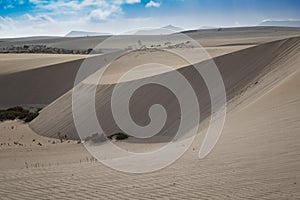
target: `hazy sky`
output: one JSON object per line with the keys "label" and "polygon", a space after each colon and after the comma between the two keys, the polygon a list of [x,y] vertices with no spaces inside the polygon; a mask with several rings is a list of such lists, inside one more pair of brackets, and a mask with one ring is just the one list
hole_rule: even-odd
{"label": "hazy sky", "polygon": [[57,35],[62,36],[72,30],[78,30],[102,32],[118,34],[138,28],[149,27],[161,27],[170,24],[186,29],[192,29],[199,28],[203,26],[224,27],[233,26],[247,26],[256,25],[267,19],[276,20],[296,20],[300,19],[300,0],[114,0],[54,0],[50,1],[46,0],[0,0],[0,37],[30,36],[39,35]]}

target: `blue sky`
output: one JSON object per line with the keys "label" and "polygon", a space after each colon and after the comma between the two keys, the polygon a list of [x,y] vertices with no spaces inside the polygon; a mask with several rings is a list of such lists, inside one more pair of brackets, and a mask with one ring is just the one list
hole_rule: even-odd
{"label": "blue sky", "polygon": [[40,0],[0,0],[0,37],[30,36],[39,35],[64,35],[72,30],[79,30],[105,32],[117,34],[143,27],[161,27],[170,24],[186,29],[192,29],[199,28],[203,26],[224,27],[233,26],[247,26],[256,25],[267,19],[276,20],[296,20],[300,19],[300,0],[114,0]]}

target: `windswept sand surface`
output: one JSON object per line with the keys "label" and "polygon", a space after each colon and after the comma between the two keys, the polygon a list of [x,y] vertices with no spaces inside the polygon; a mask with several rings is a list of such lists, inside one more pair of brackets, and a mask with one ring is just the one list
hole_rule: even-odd
{"label": "windswept sand surface", "polygon": [[[49,64],[46,62],[44,62],[42,67],[27,67],[27,69],[22,69],[11,73],[7,73],[6,67],[4,67],[4,73],[0,73],[0,89],[1,93],[0,102],[0,107],[5,108],[19,105],[26,106],[44,107],[69,90],[73,87],[75,76],[76,78],[76,73],[81,64],[83,60],[78,58],[71,61],[62,62],[55,64]],[[17,69],[21,66],[15,63],[14,68]]]}
{"label": "windswept sand surface", "polygon": [[65,62],[76,60],[87,57],[86,55],[82,55],[62,54],[24,54],[8,53],[6,54],[0,54],[0,73],[1,75],[6,74],[14,73],[24,71],[38,68],[43,67],[48,65],[52,65],[60,63]]}
{"label": "windswept sand surface", "polygon": [[[1,170],[14,169],[24,169],[29,168],[48,167],[52,165],[58,165],[70,163],[77,163],[86,162],[88,158],[90,162],[91,157],[85,150],[83,146],[75,141],[68,140],[62,142],[58,139],[49,138],[40,136],[33,132],[28,126],[28,124],[25,124],[19,121],[8,121],[4,122],[1,122],[0,125],[1,134],[0,138],[0,161],[1,159],[0,168]],[[76,154],[73,154],[75,150]]]}
{"label": "windswept sand surface", "polygon": [[[196,71],[183,60],[175,59],[172,54],[164,54],[160,60],[173,66],[190,81],[197,94],[202,118],[199,132],[193,144],[181,158],[167,168],[151,173],[135,175],[117,172],[94,160],[83,146],[75,141],[66,141],[62,143],[56,139],[58,131],[69,138],[77,138],[72,115],[71,92],[65,86],[62,96],[54,93],[59,98],[52,102],[48,99],[48,105],[43,109],[38,117],[28,125],[15,121],[0,122],[0,170],[0,199],[174,199],[300,199],[300,145],[299,141],[300,125],[300,37],[287,38],[288,36],[300,34],[293,29],[286,28],[284,37],[274,29],[270,37],[260,35],[264,30],[261,26],[259,35],[247,29],[229,30],[224,36],[224,45],[218,40],[220,47],[212,45],[211,50],[215,52],[214,60],[223,77],[228,101],[227,116],[223,132],[213,151],[206,158],[199,160],[198,155],[207,127],[210,108],[208,92],[202,79],[195,75]],[[116,60],[97,87],[96,102],[98,118],[108,134],[118,132],[119,129],[113,120],[109,107],[111,94],[115,81],[122,71],[116,67],[122,63],[125,71],[131,68],[130,59],[137,64],[143,61],[149,62],[150,55],[133,52],[125,57]],[[165,89],[150,85],[144,92],[137,92],[132,101],[132,115],[138,124],[147,124],[148,106],[155,102],[164,105],[169,115],[168,120],[160,136],[168,141],[178,114],[177,104],[170,93],[166,93]],[[45,73],[42,79],[46,79],[48,73],[54,83],[59,73],[74,72],[79,63],[70,65],[68,61],[66,65],[59,64],[20,72],[23,82],[38,70],[39,75]],[[142,143],[131,138],[127,140],[114,142],[124,149],[140,152],[166,144],[160,140],[161,144],[151,143]],[[158,68],[152,71],[142,71],[140,75],[121,84],[135,84],[145,79],[154,80],[176,72],[170,71],[160,74]],[[226,46],[226,39],[231,37],[238,46],[234,51],[234,45]],[[207,31],[210,36],[206,41],[213,42],[213,38],[220,33]],[[91,83],[87,80],[77,86],[90,89]],[[241,34],[241,39],[231,35],[235,30]],[[11,97],[6,99],[20,103],[17,97]],[[196,67],[203,67],[206,61],[197,63]],[[252,40],[257,40],[257,44],[245,44]],[[160,58],[155,51],[148,54]],[[69,75],[67,81],[74,79],[74,75]],[[30,103],[34,99],[26,99],[26,103]],[[7,77],[2,75],[0,82]],[[61,81],[57,84],[63,84],[63,75]],[[254,34],[254,39],[249,36]],[[90,116],[85,116],[88,121]],[[12,73],[13,77],[18,73]]]}
{"label": "windswept sand surface", "polygon": [[[207,47],[208,46],[237,45],[244,44],[250,44],[252,45],[264,43],[296,36],[299,36],[299,32],[300,28],[288,27],[239,27],[237,28],[226,28],[220,29],[200,30],[196,30],[184,32],[186,35],[199,42],[203,46]],[[32,45],[40,44],[58,48],[71,49],[83,49],[94,48],[94,47],[108,38],[107,36],[97,36],[93,37],[68,38],[62,37],[41,37],[19,38],[15,38],[1,39],[0,43],[0,47],[4,47],[14,45],[16,46],[21,45]],[[125,35],[124,38],[126,41],[130,36]],[[168,36],[162,36],[166,38],[166,41],[168,41]],[[118,47],[119,43],[116,43],[115,47]]]}
{"label": "windswept sand surface", "polygon": [[[33,54],[2,54],[0,57],[0,93],[6,95],[1,95],[0,100],[0,108],[5,108],[18,105],[43,107],[49,104],[72,88],[73,86],[76,73],[80,66],[85,56],[79,55],[55,55]],[[239,28],[216,30],[218,29],[193,31],[184,33],[201,44],[211,57],[216,57],[251,47],[263,43],[300,35],[299,28],[275,27],[247,27],[245,28]],[[17,38],[9,39],[2,39],[0,43],[0,47],[36,44],[41,44],[59,48],[73,49],[80,48],[85,49],[92,48],[96,45],[105,40],[108,36],[101,36],[97,37],[70,38],[48,37]],[[116,40],[113,45],[117,47],[126,41],[131,36],[121,36],[124,40]],[[177,63],[171,60],[166,63],[175,66],[180,67],[180,62]],[[169,36],[163,36],[159,40],[164,40],[168,41]],[[158,36],[154,36],[150,41],[155,41]],[[138,36],[143,38],[152,37],[148,36]],[[160,62],[160,59],[155,62]]]}
{"label": "windswept sand surface", "polygon": [[[296,56],[299,56],[300,38],[292,38],[290,39],[282,40],[264,44],[215,58],[214,60],[223,78],[227,96],[227,100],[230,101],[242,94],[249,87],[253,86],[264,76],[268,75],[270,80],[265,83],[265,88],[270,88],[285,77],[287,73],[293,72],[299,65],[299,61]],[[70,138],[78,138],[73,120],[72,109],[72,91],[70,91],[42,110],[40,114],[30,125],[38,134],[50,137],[55,137],[58,132],[65,134]],[[175,97],[165,91],[167,89],[150,86],[134,96],[131,101],[131,112],[138,124],[148,124],[147,109],[149,104],[153,103],[159,103],[165,106],[169,117],[161,133],[173,132],[177,127],[172,126],[178,119],[179,113],[177,101],[172,101]],[[96,98],[96,110],[103,129],[108,134],[112,134],[121,131],[116,124],[113,119],[110,107],[110,100],[114,86],[114,84],[101,84],[97,87]],[[202,120],[209,116],[210,110],[210,98],[204,81],[193,67],[190,66],[178,69],[190,82],[195,91],[197,91],[197,95],[200,106]],[[154,81],[160,78],[164,78],[167,74],[176,72],[168,72],[146,78]],[[89,82],[84,81],[80,86],[89,91],[92,87]],[[138,84],[144,79],[139,79],[122,83],[123,85],[130,84]],[[201,67],[205,65],[205,62],[201,62],[195,67]],[[86,108],[86,102],[82,102],[81,109]],[[86,121],[89,121],[89,115],[84,115]],[[261,89],[254,91],[254,94],[260,93]],[[85,133],[89,136],[95,132]],[[237,100],[234,104],[238,104]]]}
{"label": "windswept sand surface", "polygon": [[0,101],[0,108],[4,108],[16,106],[26,106],[43,107],[51,102],[72,88],[73,84],[73,80],[76,74],[76,71],[79,67],[82,61],[86,56],[80,55],[65,55],[61,54],[57,55],[51,54],[0,54],[0,94],[1,92]]}
{"label": "windswept sand surface", "polygon": [[[25,167],[20,164],[18,169],[2,168],[0,191],[2,199],[30,199],[34,198],[45,199],[54,199],[58,198],[73,199],[89,198],[94,199],[112,198],[127,199],[136,199],[163,198],[180,199],[184,198],[197,199],[300,199],[300,172],[299,168],[300,162],[299,129],[300,118],[299,114],[300,102],[299,88],[300,84],[300,71],[293,74],[260,98],[243,108],[228,114],[224,131],[216,147],[208,157],[202,160],[198,160],[198,151],[203,133],[200,133],[199,137],[185,155],[171,166],[157,172],[139,175],[124,174],[110,169],[97,162],[84,162],[80,163],[74,158],[79,154],[84,155],[82,147],[77,145],[70,153],[66,148],[57,150],[65,156],[54,156],[58,165],[53,162],[51,166]],[[40,157],[48,158],[54,150],[41,148],[34,156],[25,153],[23,149],[20,153],[20,157],[16,156],[15,160],[28,160],[36,158],[35,162],[43,163]],[[1,149],[1,160],[5,159],[9,163],[13,163],[14,151],[6,153]],[[74,161],[69,164],[63,163],[66,158]]]}
{"label": "windswept sand surface", "polygon": [[[6,95],[1,95],[0,100],[0,108],[5,108],[19,105],[26,106],[32,106],[43,107],[49,104],[72,88],[74,84],[77,71],[87,56],[79,55],[27,54],[2,54],[0,57],[0,93]],[[109,69],[104,80],[116,79],[121,73],[138,63],[142,63],[146,61],[151,61],[152,56],[156,58],[154,62],[161,63],[177,68],[187,65],[189,63],[169,53],[160,51],[158,52],[153,52],[153,55],[149,55],[149,53],[143,56],[143,52],[135,54],[133,53],[132,57],[127,57],[126,60],[122,59]],[[209,54],[205,57],[211,56],[213,57],[225,54],[245,48],[249,46],[232,46],[222,48],[212,47],[206,49]],[[106,56],[99,55],[101,62],[105,62]],[[148,73],[162,73],[158,70]],[[96,59],[92,57],[88,58],[92,61]],[[133,62],[129,59],[137,60]],[[116,71],[116,66],[119,67]],[[121,71],[119,66],[122,66]]]}

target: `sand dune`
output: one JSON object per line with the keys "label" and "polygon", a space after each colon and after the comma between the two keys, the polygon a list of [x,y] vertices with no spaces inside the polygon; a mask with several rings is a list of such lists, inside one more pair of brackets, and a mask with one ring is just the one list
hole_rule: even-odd
{"label": "sand dune", "polygon": [[[5,108],[19,105],[24,106],[30,106],[43,107],[49,104],[72,88],[75,75],[82,61],[80,55],[52,55],[32,54],[28,55],[22,54],[7,54],[1,55],[0,72],[0,93],[6,95],[1,95],[0,102],[0,108]],[[186,34],[203,45],[211,57],[216,57],[254,46],[262,43],[299,35],[299,28],[277,27],[245,27],[247,28],[222,29],[221,31],[216,29],[212,30],[203,30],[186,32]],[[80,47],[85,49],[94,47],[94,45],[105,40],[108,37],[100,36],[98,37],[70,38],[50,37],[15,38],[13,39],[2,39],[0,46],[5,47],[5,46],[16,45],[44,44],[55,47],[70,49]],[[172,66],[179,67],[185,63],[166,62]],[[121,44],[115,43],[116,47]],[[131,36],[124,36],[125,39]],[[145,38],[150,36],[140,36]]]}
{"label": "sand dune", "polygon": [[0,57],[1,60],[0,65],[0,93],[2,94],[0,98],[0,108],[5,108],[15,106],[26,106],[43,107],[48,104],[67,91],[72,87],[72,77],[76,74],[76,70],[82,61],[86,56],[80,55],[67,55],[59,54],[61,55],[47,54],[2,54]]}
{"label": "sand dune", "polygon": [[[284,40],[268,43],[215,58],[214,60],[219,69],[224,81],[228,102],[239,96],[249,87],[260,88],[253,93],[258,94],[258,90],[266,91],[283,78],[288,73],[296,69],[299,64],[296,59],[298,55],[300,40],[298,37]],[[65,134],[70,138],[77,138],[72,115],[71,90],[41,111],[40,115],[29,125],[39,134],[50,137],[56,137],[58,132]],[[178,113],[177,102],[172,100],[172,95],[167,93],[164,88],[155,87],[155,91],[150,85],[146,90],[136,94],[131,102],[135,105],[132,110],[132,115],[139,124],[147,124],[147,105],[151,105],[153,102],[160,103],[165,106],[170,117],[166,123],[161,133],[172,132],[174,129],[169,129],[174,122],[178,119]],[[110,99],[114,84],[106,85],[99,85],[96,95],[96,105],[97,113],[105,132],[111,134],[121,131],[114,122],[110,108]],[[208,92],[202,78],[198,76],[193,67],[185,67],[177,70],[181,73],[188,79],[195,90],[199,99],[202,119],[208,117],[210,113],[210,102]],[[263,86],[258,87],[256,86],[264,76],[267,76]],[[133,80],[122,84],[138,84],[140,80]],[[156,78],[163,78],[165,74],[149,77],[149,79]],[[82,87],[90,88],[89,84],[83,84]],[[202,62],[195,67],[200,67],[206,63]],[[239,104],[243,98],[239,101],[235,101],[234,104]],[[145,91],[149,96],[145,97]],[[86,120],[90,117],[86,115]]]}
{"label": "sand dune", "polygon": [[[209,49],[214,52],[214,60],[223,76],[228,102],[227,116],[225,126],[219,141],[213,150],[205,159],[199,160],[198,153],[204,137],[210,112],[210,103],[207,91],[203,81],[191,66],[186,66],[186,62],[170,54],[164,54],[160,60],[174,67],[190,81],[197,94],[200,103],[202,120],[199,132],[193,144],[183,156],[172,165],[153,173],[134,175],[115,171],[95,161],[83,146],[73,141],[60,143],[56,138],[58,132],[74,139],[78,138],[74,125],[72,114],[71,91],[76,72],[82,60],[69,61],[57,64],[20,68],[16,67],[14,71],[0,73],[1,105],[43,103],[48,104],[36,119],[28,125],[17,121],[0,122],[0,139],[3,144],[0,148],[0,195],[2,199],[81,199],[85,198],[98,199],[118,198],[123,199],[246,199],[300,199],[300,147],[299,143],[300,119],[300,58],[300,37],[286,38],[298,34],[293,28],[287,28],[278,32],[277,28],[271,27],[267,29],[261,27],[258,34],[248,29],[228,30],[221,33],[216,30],[204,32],[191,32],[201,38],[203,33],[210,35],[204,38]],[[149,62],[149,55],[159,58],[158,51],[141,54],[133,53],[116,60],[98,85],[96,97],[96,107],[99,120],[108,134],[120,131],[112,118],[110,107],[110,99],[115,80],[125,71],[132,67],[130,60],[134,60],[134,64],[139,64],[143,61]],[[154,103],[162,103],[170,116],[160,135],[168,141],[173,131],[177,127],[172,127],[179,115],[177,103],[171,93],[160,87],[150,85],[134,95],[132,102],[132,115],[137,124],[148,124],[147,112],[150,105]],[[127,140],[114,142],[115,144],[125,149],[138,152],[159,147],[165,143],[145,143],[131,138]],[[162,74],[158,68],[151,71],[143,71],[121,84],[136,84],[143,80],[162,78],[175,71],[166,71]],[[91,87],[89,79],[78,85],[87,89]],[[203,67],[207,61],[197,63],[196,67]],[[104,61],[104,57],[99,56],[91,59]],[[52,38],[53,41],[59,42],[60,38]],[[239,39],[233,32],[242,35]],[[273,34],[268,38],[271,29]],[[120,63],[124,68],[119,70]],[[227,39],[222,40],[221,34]],[[249,36],[254,33],[254,39]],[[131,59],[138,55],[138,59]],[[159,138],[158,142],[165,142]],[[86,116],[87,122],[90,116]],[[6,143],[12,143],[9,147]]]}
{"label": "sand dune", "polygon": [[[0,66],[0,93],[5,95],[0,96],[0,108],[5,108],[15,106],[25,106],[44,107],[59,97],[72,88],[74,83],[77,72],[86,55],[71,55],[37,54],[2,54],[0,57],[1,61]],[[152,55],[157,57],[157,61],[178,68],[187,65],[187,62],[174,57],[166,53],[159,55],[158,51]],[[216,47],[210,47],[205,50],[213,57],[225,54],[245,48],[250,47],[242,45],[243,46],[230,46],[222,48]],[[111,70],[107,73],[106,78],[107,79],[118,76],[120,68],[117,70]],[[122,70],[128,69],[133,63],[127,62],[122,64]],[[106,56],[97,55],[101,57],[97,62],[105,62]],[[149,55],[143,57],[141,56],[138,58],[144,62],[146,61],[141,58],[145,58]],[[95,62],[91,55],[90,57],[91,62]],[[160,73],[159,71],[154,73]],[[14,91],[13,93],[9,91]]]}
{"label": "sand dune", "polygon": [[[300,165],[299,132],[300,114],[300,97],[299,93],[300,81],[300,74],[298,50],[299,46],[298,39],[291,39],[266,45],[269,49],[275,48],[273,52],[269,52],[272,56],[277,50],[284,48],[268,64],[260,74],[258,83],[254,82],[237,99],[233,98],[230,107],[223,133],[218,143],[209,156],[202,160],[198,160],[198,152],[205,129],[201,131],[190,149],[177,162],[166,168],[153,173],[134,175],[117,172],[98,163],[85,162],[80,164],[77,159],[84,149],[79,144],[73,148],[58,148],[57,154],[54,148],[48,148],[45,155],[45,148],[41,147],[32,154],[28,154],[24,149],[19,151],[15,161],[11,159],[6,159],[15,156],[15,151],[0,151],[1,159],[5,159],[7,165],[1,164],[0,181],[4,184],[0,184],[0,194],[5,199],[31,199],[35,197],[52,199],[59,198],[77,199],[90,197],[95,199],[116,197],[117,198],[140,199],[156,198],[179,199],[185,198],[196,199],[299,199]],[[266,46],[262,44],[260,48],[256,47],[246,51],[255,55],[261,55],[255,53],[259,49],[265,50]],[[38,162],[46,164],[27,168],[24,163],[27,159],[30,165]],[[12,162],[19,163],[16,169],[7,169]],[[131,143],[122,142],[123,147],[131,146]],[[50,157],[55,159],[46,161]],[[244,55],[239,51],[239,56]],[[68,158],[70,162],[64,162]],[[256,60],[255,64],[261,63]]]}
{"label": "sand dune", "polygon": [[0,88],[1,94],[0,101],[0,105],[2,108],[16,106],[16,105],[25,106],[29,106],[42,107],[48,104],[72,88],[74,78],[82,60],[75,60],[67,62],[40,67],[23,71],[19,71],[14,73],[4,74],[0,75]]}
{"label": "sand dune", "polygon": [[[15,169],[21,169],[43,167],[48,167],[52,165],[74,163],[86,162],[86,158],[90,158],[90,156],[85,150],[83,146],[77,143],[77,141],[72,141],[68,140],[61,143],[61,140],[39,136],[28,127],[28,124],[25,124],[19,121],[8,121],[0,123],[0,161],[0,170]],[[68,154],[72,155],[73,151],[78,151],[76,156],[67,156],[68,158],[64,157]]]}
{"label": "sand dune", "polygon": [[[224,131],[217,145],[210,155],[205,160],[198,160],[197,156],[201,141],[201,137],[195,142],[190,150],[180,159],[172,165],[162,170],[152,173],[142,174],[138,176],[124,173],[120,173],[106,167],[99,163],[84,162],[80,164],[77,159],[84,149],[78,145],[74,148],[58,148],[56,155],[54,148],[48,149],[46,154],[43,148],[30,154],[24,151],[17,153],[16,159],[16,169],[10,167],[14,159],[6,159],[7,167],[3,166],[2,162],[0,193],[3,198],[10,199],[14,198],[31,199],[38,196],[52,199],[61,198],[79,199],[88,197],[96,199],[113,197],[134,199],[153,198],[164,198],[179,199],[184,198],[197,199],[300,199],[299,189],[300,175],[299,167],[300,163],[299,135],[299,126],[300,118],[299,114],[300,102],[299,90],[300,84],[300,74],[299,70],[291,74],[266,94],[242,109],[237,110],[228,115]],[[0,155],[2,160],[16,155],[15,151],[5,152],[1,151]],[[29,169],[24,165],[25,160],[29,162]],[[70,159],[71,163],[66,163],[64,159]],[[40,166],[30,166],[39,162]],[[47,160],[51,155],[53,160]]]}
{"label": "sand dune", "polygon": [[[219,29],[199,30],[187,31],[183,33],[190,37],[199,42],[204,46],[216,46],[232,44],[258,44],[291,37],[295,36],[299,36],[299,28],[291,27],[238,27],[236,28],[225,28]],[[98,44],[108,38],[107,36],[96,36],[94,37],[81,37],[77,38],[55,37],[39,37],[19,38],[15,38],[1,39],[0,47],[4,47],[14,45],[16,46],[21,45],[41,44],[53,47],[68,49],[83,49],[94,48]],[[164,36],[167,38],[169,36]]]}
{"label": "sand dune", "polygon": [[0,61],[1,59],[0,68],[0,75],[14,73],[29,70],[38,68],[50,65],[81,59],[86,57],[86,55],[59,54],[58,55],[52,54],[20,54],[10,53],[8,54],[0,54]]}

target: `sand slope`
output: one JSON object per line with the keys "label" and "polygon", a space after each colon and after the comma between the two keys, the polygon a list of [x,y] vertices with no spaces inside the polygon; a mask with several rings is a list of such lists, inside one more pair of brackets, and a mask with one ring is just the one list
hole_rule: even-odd
{"label": "sand slope", "polygon": [[[6,121],[0,123],[0,170],[15,169],[24,169],[29,168],[48,167],[52,165],[59,165],[69,163],[75,163],[86,162],[87,158],[90,159],[90,155],[89,155],[81,144],[77,144],[77,141],[69,141],[71,140],[61,142],[60,140],[56,139],[52,139],[38,135],[31,130],[28,126],[28,124],[25,124],[19,121]],[[76,156],[73,155],[73,151],[77,151]],[[72,156],[66,156],[67,154]]]}
{"label": "sand slope", "polygon": [[60,54],[56,55],[57,54],[24,54],[26,53],[18,54],[12,53],[6,54],[0,54],[0,61],[1,59],[0,68],[0,73],[1,75],[14,73],[28,70],[42,67],[70,61],[77,60],[81,58],[85,58],[87,56],[85,55]]}
{"label": "sand slope", "polygon": [[[286,76],[286,74],[295,71],[299,65],[299,60],[295,58],[299,57],[300,38],[292,38],[279,41],[268,43],[215,58],[214,60],[219,69],[224,81],[228,101],[232,101],[235,105],[239,104],[250,96],[257,97],[262,94],[261,92],[267,91]],[[45,108],[35,120],[29,125],[39,134],[50,137],[56,137],[58,132],[65,134],[70,138],[77,138],[72,115],[71,91],[70,91]],[[178,119],[179,114],[178,105],[171,93],[167,93],[165,89],[151,85],[143,91],[138,93],[133,97],[131,114],[137,123],[146,125],[149,122],[147,117],[148,107],[154,103],[160,103],[164,105],[170,117],[161,132],[167,135],[177,129],[173,125]],[[121,130],[114,122],[110,108],[110,98],[114,84],[107,84],[105,85],[99,85],[96,96],[96,102],[97,115],[106,134],[110,135]],[[194,67],[184,67],[177,70],[184,75],[194,88],[198,96],[202,120],[210,115],[210,101],[207,89],[202,79],[195,71]],[[243,92],[249,87],[255,89],[252,93],[257,95],[242,96]],[[138,84],[142,79],[122,83],[125,84]],[[165,74],[150,77],[148,79],[163,78]],[[79,87],[84,87],[88,90],[90,88],[89,84],[83,84]],[[201,62],[196,67],[202,67],[206,62]],[[263,77],[267,81],[258,84]],[[238,100],[233,101],[236,97],[243,97]],[[90,116],[85,116],[87,121]],[[85,106],[83,102],[82,109]]]}
{"label": "sand slope", "polygon": [[[62,95],[73,87],[77,71],[85,58],[93,62],[93,56],[79,55],[70,55],[38,54],[2,54],[0,57],[0,93],[6,95],[1,95],[0,100],[0,108],[5,108],[15,106],[27,106],[44,107]],[[152,56],[154,56],[162,63],[178,68],[187,65],[187,62],[179,59],[169,54],[163,54],[159,52],[154,52]],[[250,47],[246,45],[240,46],[230,46],[221,48],[217,47],[211,47],[207,48],[208,53],[213,57],[225,54],[245,48]],[[118,76],[120,68],[117,70],[110,70],[106,75],[107,79]],[[126,70],[134,64],[132,61],[126,62],[121,64],[123,69]],[[96,55],[100,58],[96,62],[105,62],[109,55]],[[136,58],[137,55],[132,55],[133,60],[141,60],[147,57],[143,57]],[[121,63],[115,63],[119,65]],[[160,73],[159,71],[154,73]]]}
{"label": "sand slope", "polygon": [[73,82],[74,78],[82,60],[71,61],[27,70],[23,71],[19,71],[14,73],[4,74],[0,75],[0,92],[1,90],[0,105],[2,107],[9,107],[18,105],[25,106],[37,106],[35,107],[43,106],[48,104],[69,90],[73,87]]}
{"label": "sand slope", "polygon": [[[75,75],[82,60],[71,61],[82,57],[79,55],[69,55],[17,54],[0,55],[0,93],[6,95],[1,95],[0,102],[0,108],[5,108],[19,105],[24,106],[31,106],[44,107],[59,97],[72,88]],[[223,55],[266,42],[296,36],[300,34],[299,28],[277,27],[242,27],[242,28],[203,30],[197,30],[184,33],[203,45],[211,57]],[[98,37],[68,38],[52,37],[39,37],[23,38],[1,39],[0,47],[4,47],[12,45],[46,44],[50,46],[70,49],[79,47],[85,49],[93,47],[107,38],[106,36],[100,36]],[[122,42],[122,40],[118,43],[114,44],[117,48]],[[130,36],[120,36],[125,40]],[[150,36],[142,36],[146,38]]]}
{"label": "sand slope", "polygon": [[[212,46],[229,45],[236,44],[234,45],[245,44],[259,44],[272,41],[291,37],[295,36],[299,36],[300,28],[290,27],[239,27],[235,28],[225,28],[219,29],[199,30],[187,31],[183,33],[197,41],[203,46]],[[107,36],[96,36],[94,37],[80,37],[76,38],[56,37],[38,37],[20,38],[16,38],[0,39],[0,47],[5,47],[13,45],[18,46],[28,45],[35,44],[40,44],[49,46],[54,47],[68,49],[83,49],[94,48],[98,44],[108,38]],[[168,36],[162,36],[166,38],[166,41],[168,41]],[[125,39],[131,36],[125,36],[124,39]]]}
{"label": "sand slope", "polygon": [[[15,140],[27,146],[14,145],[9,147],[3,145],[0,149],[0,193],[1,199],[152,199],[283,199],[300,200],[300,147],[299,143],[300,123],[300,62],[299,58],[300,38],[292,38],[280,41],[276,41],[218,57],[215,60],[223,76],[229,100],[227,118],[223,132],[217,144],[211,153],[203,160],[198,160],[198,152],[203,139],[206,128],[206,120],[202,124],[201,129],[192,146],[182,157],[169,167],[153,173],[135,175],[117,172],[95,161],[81,162],[82,160],[91,158],[82,145],[78,144],[50,144],[48,140],[54,141],[35,134],[27,125],[16,122],[9,122],[1,123],[0,140],[4,142]],[[45,108],[37,119],[30,124],[39,134],[54,137],[59,130],[74,136],[70,105],[70,93],[68,92]],[[98,86],[99,111],[109,113],[106,109],[112,84]],[[134,146],[140,148],[146,146],[133,143],[129,141],[116,142],[125,149]],[[181,73],[194,80],[193,71],[190,67],[180,68]],[[142,105],[153,102],[151,98],[146,100],[137,94],[136,99],[141,102],[139,109],[145,109]],[[107,130],[117,129],[110,119],[104,118],[103,122],[107,123]],[[173,99],[169,96],[163,96],[161,88],[155,88],[157,93],[150,94],[161,96],[164,100]],[[164,104],[172,111],[177,103],[169,102]],[[33,137],[45,145],[41,147],[32,142]],[[204,97],[202,107],[209,104]],[[140,117],[141,122],[145,122],[141,112]],[[83,87],[90,87],[86,83]],[[198,95],[205,94],[205,90]],[[150,87],[150,92],[155,87]]]}
{"label": "sand slope", "polygon": [[[201,137],[198,138],[188,152],[180,159],[171,166],[153,173],[134,175],[117,172],[106,167],[99,163],[81,163],[63,164],[63,156],[56,156],[56,161],[60,165],[43,166],[26,168],[25,165],[17,169],[2,168],[0,175],[0,194],[3,199],[30,199],[34,198],[55,199],[59,198],[70,199],[80,199],[84,198],[97,199],[109,198],[130,199],[183,199],[288,199],[295,200],[300,198],[300,161],[299,130],[300,117],[299,113],[300,103],[299,89],[300,85],[300,67],[272,88],[269,92],[247,106],[241,107],[228,115],[224,131],[216,147],[208,157],[202,160],[198,160],[198,151],[201,141]],[[66,158],[72,159],[82,152],[82,148],[78,146],[71,152],[61,149]],[[42,151],[36,152],[35,157],[42,155],[45,159],[55,151],[48,149],[47,154]],[[0,155],[11,158],[16,153],[4,154],[0,150]],[[33,156],[20,152],[25,161]],[[199,136],[203,136],[202,131]]]}

